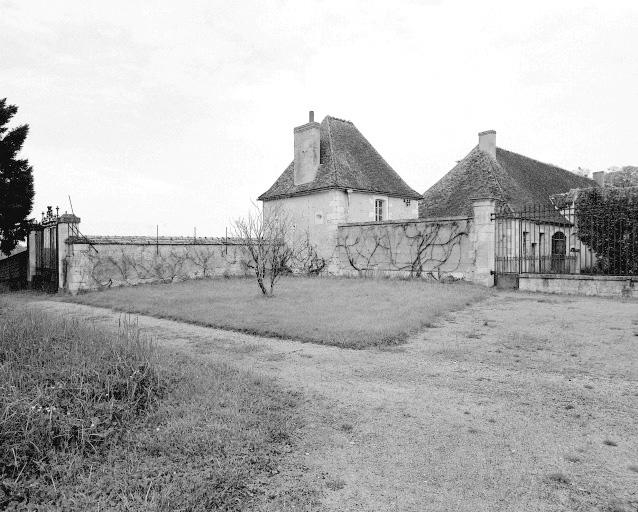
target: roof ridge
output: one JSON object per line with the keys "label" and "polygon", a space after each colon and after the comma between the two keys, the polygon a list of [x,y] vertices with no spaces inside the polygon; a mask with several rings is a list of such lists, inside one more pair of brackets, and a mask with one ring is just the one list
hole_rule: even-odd
{"label": "roof ridge", "polygon": [[497,149],[522,157],[537,163],[547,166],[549,166],[569,172],[572,172],[564,168],[551,163],[541,161],[537,159],[509,150],[506,149],[499,146],[497,146]]}
{"label": "roof ridge", "polygon": [[501,184],[494,170],[494,163],[504,171],[504,170],[498,161],[497,158],[493,157],[487,152],[482,150],[479,145],[476,145],[474,149],[469,153],[468,158],[476,149],[483,157],[487,158],[490,165],[488,167],[488,171],[491,177],[495,183],[499,190],[503,201],[509,205],[509,203],[506,199],[505,189]]}
{"label": "roof ridge", "polygon": [[351,124],[355,124],[351,121],[340,118],[334,116],[328,115],[326,115],[326,118],[329,119],[335,120]]}
{"label": "roof ridge", "polygon": [[498,188],[499,188],[500,192],[503,202],[507,203],[508,206],[510,206],[505,190],[498,178],[494,172],[494,162],[505,174],[505,171],[500,164],[496,158],[496,157],[492,158],[491,155],[487,155],[490,160],[490,171]]}

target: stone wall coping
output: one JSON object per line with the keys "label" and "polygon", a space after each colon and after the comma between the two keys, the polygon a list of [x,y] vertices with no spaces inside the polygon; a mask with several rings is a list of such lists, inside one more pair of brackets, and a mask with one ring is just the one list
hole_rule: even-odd
{"label": "stone wall coping", "polygon": [[146,236],[90,236],[80,237],[73,236],[66,239],[65,244],[94,245],[191,245],[242,245],[241,241],[232,238],[216,237],[170,237],[164,236],[160,237]]}
{"label": "stone wall coping", "polygon": [[574,280],[606,281],[629,281],[638,282],[638,276],[621,276],[599,275],[573,274],[546,274],[524,273],[518,274],[519,279],[551,279]]}
{"label": "stone wall coping", "polygon": [[380,221],[375,221],[355,222],[338,224],[338,228],[358,226],[372,226],[377,225],[381,226],[386,225],[399,225],[408,223],[412,224],[421,223],[446,222],[463,221],[474,219],[473,217],[461,216],[450,216],[448,217],[435,217],[412,219],[404,219]]}

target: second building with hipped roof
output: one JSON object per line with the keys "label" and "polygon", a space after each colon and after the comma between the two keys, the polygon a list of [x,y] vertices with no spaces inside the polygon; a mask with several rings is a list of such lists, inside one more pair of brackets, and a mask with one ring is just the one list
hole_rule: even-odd
{"label": "second building with hipped roof", "polygon": [[480,132],[478,144],[446,174],[435,184],[424,193],[424,198],[420,205],[420,217],[425,218],[472,214],[472,197],[491,197],[515,211],[532,204],[543,205],[549,208],[553,207],[552,196],[566,193],[573,189],[588,188],[598,186],[594,181],[551,164],[544,163],[526,156],[497,147],[495,130]]}

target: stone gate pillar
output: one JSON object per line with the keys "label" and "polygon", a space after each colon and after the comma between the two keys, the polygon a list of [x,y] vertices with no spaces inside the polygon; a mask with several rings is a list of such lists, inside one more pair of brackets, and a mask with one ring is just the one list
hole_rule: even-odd
{"label": "stone gate pillar", "polygon": [[37,232],[32,228],[29,231],[27,238],[28,261],[27,270],[27,284],[29,288],[32,286],[33,279],[36,273],[36,254],[35,250],[36,246],[36,242],[35,240]]}
{"label": "stone gate pillar", "polygon": [[496,210],[496,199],[493,197],[472,197],[473,205],[474,217],[471,240],[473,245],[475,266],[473,274],[472,281],[487,286],[494,286],[495,254],[495,233],[494,222],[492,218]]}
{"label": "stone gate pillar", "polygon": [[73,245],[66,242],[68,238],[78,235],[78,225],[81,219],[73,214],[69,214],[65,212],[57,218],[58,229],[57,230],[58,238],[57,242],[58,252],[58,278],[59,288],[68,291],[69,287],[68,278],[70,270],[69,265],[70,258],[73,253]]}

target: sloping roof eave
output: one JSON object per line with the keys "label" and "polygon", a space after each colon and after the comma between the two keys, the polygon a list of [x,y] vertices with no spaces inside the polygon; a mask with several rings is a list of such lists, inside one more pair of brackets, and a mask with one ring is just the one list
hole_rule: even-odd
{"label": "sloping roof eave", "polygon": [[329,190],[351,190],[360,193],[381,195],[403,199],[422,200],[423,196],[414,191],[412,193],[402,194],[377,190],[356,189],[356,188],[334,185],[329,185],[324,187],[320,187],[304,190],[281,194],[270,194],[264,193],[257,198],[260,201],[265,201],[289,198],[291,197],[309,195],[317,192],[321,192]]}

